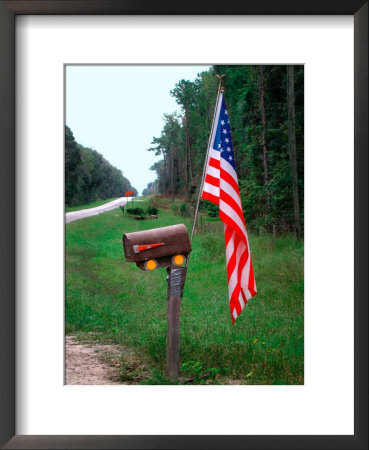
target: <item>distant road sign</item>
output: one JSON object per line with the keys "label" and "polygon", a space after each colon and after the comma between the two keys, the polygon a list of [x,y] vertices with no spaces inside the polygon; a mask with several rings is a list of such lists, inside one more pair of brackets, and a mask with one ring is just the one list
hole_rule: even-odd
{"label": "distant road sign", "polygon": [[126,191],[124,195],[127,197],[132,195],[133,193],[134,195],[134,191]]}

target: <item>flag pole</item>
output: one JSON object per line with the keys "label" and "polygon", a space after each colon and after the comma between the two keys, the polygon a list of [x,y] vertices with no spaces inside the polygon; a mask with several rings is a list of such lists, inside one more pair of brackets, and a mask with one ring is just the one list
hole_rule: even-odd
{"label": "flag pole", "polygon": [[[199,192],[197,202],[192,229],[190,239],[190,245],[192,245],[192,242],[198,214],[200,199],[205,177],[206,168],[208,160],[210,150],[211,140],[213,132],[215,121],[216,113],[218,108],[219,98],[220,93],[222,90],[222,80],[225,75],[221,75],[215,74],[219,81],[217,95],[216,103],[213,116],[212,123],[211,131],[209,137],[207,149],[203,170],[202,178]],[[189,254],[185,266],[187,269],[189,258]]]}

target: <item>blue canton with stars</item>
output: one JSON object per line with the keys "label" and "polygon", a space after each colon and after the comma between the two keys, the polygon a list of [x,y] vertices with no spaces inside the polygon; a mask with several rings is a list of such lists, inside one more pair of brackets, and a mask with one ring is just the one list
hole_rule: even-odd
{"label": "blue canton with stars", "polygon": [[214,142],[214,149],[220,151],[221,157],[228,161],[236,171],[234,156],[231,134],[230,125],[229,121],[228,114],[225,103],[224,94],[222,97],[222,102],[220,110],[219,119],[217,126],[216,131]]}

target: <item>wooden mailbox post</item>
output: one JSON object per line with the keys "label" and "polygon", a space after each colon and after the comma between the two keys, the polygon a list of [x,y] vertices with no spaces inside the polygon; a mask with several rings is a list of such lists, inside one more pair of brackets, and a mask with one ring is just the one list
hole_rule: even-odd
{"label": "wooden mailbox post", "polygon": [[127,233],[123,235],[123,245],[126,261],[131,262],[135,262],[137,266],[143,270],[152,271],[158,268],[166,267],[168,275],[167,278],[168,287],[167,312],[167,326],[166,371],[171,379],[176,379],[179,373],[180,323],[180,307],[187,269],[183,266],[191,250],[191,246],[185,225],[181,224],[171,226],[158,228],[137,232]]}

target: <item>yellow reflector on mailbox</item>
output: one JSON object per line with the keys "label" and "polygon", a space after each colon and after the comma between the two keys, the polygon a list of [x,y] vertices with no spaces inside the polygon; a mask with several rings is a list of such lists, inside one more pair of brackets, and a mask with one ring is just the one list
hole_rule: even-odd
{"label": "yellow reflector on mailbox", "polygon": [[145,269],[150,271],[155,270],[158,266],[158,264],[156,260],[152,259],[145,261]]}
{"label": "yellow reflector on mailbox", "polygon": [[175,255],[172,259],[173,264],[177,265],[178,266],[182,265],[184,263],[185,259],[185,257],[181,254],[177,254],[179,255]]}

